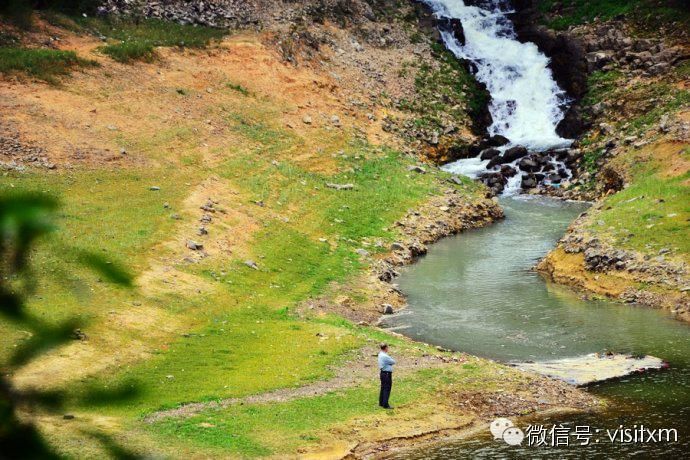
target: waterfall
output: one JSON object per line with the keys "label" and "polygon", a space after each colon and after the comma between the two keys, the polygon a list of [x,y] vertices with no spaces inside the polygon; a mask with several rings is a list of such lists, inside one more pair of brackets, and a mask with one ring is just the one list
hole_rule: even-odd
{"label": "waterfall", "polygon": [[[505,0],[481,1],[482,6],[468,6],[461,0],[425,0],[438,18],[456,19],[461,21],[466,43],[461,43],[451,31],[440,30],[445,46],[458,57],[472,62],[476,67],[475,77],[485,85],[492,98],[489,108],[493,121],[488,130],[488,135],[502,135],[511,142],[500,151],[513,146],[524,146],[531,152],[542,152],[550,150],[567,148],[572,142],[557,135],[556,127],[563,118],[568,101],[565,92],[559,88],[548,66],[550,60],[532,43],[519,43],[513,25],[507,15],[512,11]],[[473,158],[447,165],[445,169],[475,177],[486,170],[488,162]],[[520,174],[508,178],[507,188],[514,189],[520,185]],[[553,160],[553,169],[563,168],[563,163]]]}

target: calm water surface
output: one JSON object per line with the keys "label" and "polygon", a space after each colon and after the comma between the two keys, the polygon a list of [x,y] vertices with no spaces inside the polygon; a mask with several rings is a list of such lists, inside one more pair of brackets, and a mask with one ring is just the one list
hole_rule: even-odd
{"label": "calm water surface", "polygon": [[[585,205],[532,197],[514,197],[501,200],[507,216],[503,222],[444,240],[434,245],[427,256],[405,270],[398,281],[411,306],[405,311],[388,319],[385,324],[412,338],[500,361],[554,359],[608,350],[653,355],[669,361],[672,367],[669,371],[631,377],[620,381],[592,386],[589,391],[610,399],[612,403],[606,413],[522,421],[523,430],[529,423],[550,425],[561,423],[568,426],[587,425],[603,431],[593,437],[590,446],[565,448],[511,447],[501,441],[493,441],[489,433],[478,438],[405,455],[401,458],[614,458],[690,458],[690,328],[664,312],[628,305],[598,301],[583,301],[566,289],[548,283],[529,269],[551,249],[573,219],[585,209]],[[679,439],[677,443],[631,444],[611,443],[604,430],[617,428],[621,425],[632,428],[635,424],[653,428],[676,428]]]}

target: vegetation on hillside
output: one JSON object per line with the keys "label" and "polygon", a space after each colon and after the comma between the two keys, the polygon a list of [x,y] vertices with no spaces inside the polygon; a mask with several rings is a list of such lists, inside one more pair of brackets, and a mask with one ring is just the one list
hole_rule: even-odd
{"label": "vegetation on hillside", "polygon": [[448,127],[449,123],[463,123],[469,125],[479,118],[489,101],[488,93],[479,84],[470,73],[463,63],[441,44],[433,42],[432,47],[437,68],[424,63],[420,64],[413,62],[406,63],[401,72],[416,71],[415,84],[417,95],[413,100],[404,100],[400,102],[401,107],[416,113],[415,126],[419,128],[435,129],[441,132]]}
{"label": "vegetation on hillside", "polygon": [[630,152],[627,156],[615,160],[630,173],[629,187],[605,199],[604,206],[590,223],[590,230],[595,233],[604,236],[618,247],[653,254],[663,253],[690,262],[690,239],[687,238],[690,219],[690,172],[675,174],[670,173],[674,162],[690,162],[690,148],[687,144],[671,143]]}
{"label": "vegetation on hillside", "polygon": [[[32,263],[31,254],[37,242],[56,229],[52,223],[58,202],[44,194],[25,194],[13,192],[4,194],[0,200],[0,316],[9,326],[20,330],[27,336],[24,340],[5,351],[0,366],[0,442],[4,456],[11,458],[60,458],[53,447],[43,439],[42,435],[33,422],[25,417],[26,412],[40,411],[46,413],[55,414],[64,408],[64,392],[57,390],[44,391],[33,388],[29,389],[17,387],[11,378],[13,372],[47,352],[65,344],[81,333],[78,326],[83,327],[83,322],[72,317],[55,323],[45,320],[40,312],[32,313],[26,307],[26,303],[41,280],[52,275],[44,272],[38,276]],[[127,286],[132,283],[128,273],[108,262],[99,254],[75,251],[67,246],[52,255],[61,260],[67,255],[76,256],[77,262],[106,280]],[[112,401],[107,391],[101,394],[100,401]],[[108,444],[115,450],[115,444]]]}
{"label": "vegetation on hillside", "polygon": [[653,30],[661,26],[671,27],[680,31],[687,31],[690,24],[690,11],[686,0],[674,0],[670,1],[654,0],[602,0],[598,1],[578,0],[538,0],[538,8],[547,18],[546,23],[549,27],[559,30],[591,21],[598,18],[603,21],[623,17],[645,30]]}
{"label": "vegetation on hillside", "polygon": [[19,48],[12,47],[0,47],[0,73],[24,73],[36,78],[53,83],[58,82],[57,77],[68,75],[73,69],[81,67],[90,67],[98,65],[94,61],[81,58],[73,51],[64,51],[49,49]]}

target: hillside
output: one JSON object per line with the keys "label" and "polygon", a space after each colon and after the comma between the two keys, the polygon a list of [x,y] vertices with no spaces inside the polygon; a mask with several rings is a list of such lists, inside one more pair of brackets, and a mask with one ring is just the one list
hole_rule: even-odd
{"label": "hillside", "polygon": [[[471,116],[484,96],[468,73],[419,26],[429,20],[413,6],[384,2],[369,11],[333,9],[294,12],[302,3],[287,2],[270,9],[270,17],[239,17],[226,29],[173,25],[157,21],[74,17],[48,11],[36,14],[28,31],[4,21],[0,85],[3,175],[0,182],[4,196],[33,191],[59,197],[58,231],[30,254],[39,285],[29,301],[29,310],[52,325],[74,317],[82,323],[71,344],[49,351],[22,368],[4,367],[18,389],[60,390],[67,396],[64,407],[25,412],[59,454],[74,457],[114,456],[111,442],[147,456],[239,457],[299,455],[356,456],[468,432],[493,414],[518,415],[566,407],[580,409],[597,406],[593,397],[570,387],[485,360],[414,342],[375,327],[381,312],[404,307],[404,298],[390,282],[396,268],[424,253],[425,245],[445,235],[489,223],[502,214],[481,185],[444,173],[424,160],[452,157],[476,140]],[[374,356],[379,341],[390,342],[401,361],[395,412],[377,410]],[[110,285],[78,263],[83,250],[98,253],[135,275],[133,290]],[[2,323],[2,359],[32,336],[27,330]]]}

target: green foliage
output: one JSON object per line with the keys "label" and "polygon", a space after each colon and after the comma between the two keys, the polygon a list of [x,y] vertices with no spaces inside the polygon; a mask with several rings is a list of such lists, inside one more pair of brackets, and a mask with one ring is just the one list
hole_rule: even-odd
{"label": "green foliage", "polygon": [[245,96],[249,96],[250,95],[250,91],[241,85],[239,84],[227,83],[227,87],[232,90],[236,91]]}
{"label": "green foliage", "polygon": [[598,162],[602,157],[605,153],[605,149],[599,149],[597,150],[590,150],[586,151],[583,157],[583,164],[586,170],[591,173],[595,173],[599,168]]}
{"label": "green foliage", "polygon": [[[671,256],[682,256],[687,263],[687,256],[690,252],[690,239],[686,237],[690,231],[690,203],[688,190],[690,181],[690,172],[676,177],[669,177],[659,172],[659,166],[648,161],[636,161],[633,167],[633,179],[628,187],[616,194],[606,199],[604,208],[597,214],[596,221],[591,224],[591,229],[597,233],[603,233],[612,238],[616,245],[645,253],[655,254],[662,248],[671,248]],[[690,154],[690,150],[686,147],[681,155],[687,158]]]}
{"label": "green foliage", "polygon": [[[29,256],[37,240],[44,237],[55,229],[53,221],[58,202],[43,194],[12,194],[0,198],[0,317],[30,332],[30,337],[17,346],[4,364],[0,378],[0,443],[5,457],[12,458],[59,458],[45,442],[35,426],[21,419],[19,412],[43,410],[53,412],[63,407],[64,395],[60,392],[48,392],[30,389],[16,389],[9,378],[11,371],[27,363],[38,356],[67,342],[79,322],[72,319],[53,325],[27,312],[25,301],[35,288],[37,280],[31,268]],[[117,281],[129,284],[130,279],[123,270],[96,268],[106,275],[117,272]],[[99,258],[86,256],[84,263],[98,265]]]}
{"label": "green foliage", "polygon": [[592,21],[596,18],[607,20],[623,15],[643,29],[652,31],[660,25],[668,25],[675,22],[687,31],[687,26],[690,22],[690,14],[685,0],[673,0],[669,1],[653,0],[600,0],[596,1],[580,0],[539,0],[538,5],[539,10],[547,16],[547,25],[558,30],[562,30],[572,26]]}
{"label": "green foliage", "polygon": [[72,51],[64,51],[48,49],[8,48],[0,48],[0,73],[22,72],[43,80],[53,83],[58,82],[56,77],[69,74],[72,69],[79,66],[93,66],[97,64],[92,61],[80,58]]}
{"label": "green foliage", "polygon": [[422,128],[441,129],[445,128],[444,121],[441,117],[443,113],[450,115],[455,120],[471,121],[480,118],[481,113],[488,103],[490,98],[487,92],[482,89],[460,60],[440,44],[432,43],[433,54],[438,66],[432,66],[424,63],[420,65],[409,63],[403,66],[402,73],[410,72],[409,68],[416,67],[415,86],[418,96],[412,101],[401,101],[402,108],[409,110],[417,114],[415,125]]}
{"label": "green foliage", "polygon": [[31,2],[24,0],[8,0],[0,4],[0,15],[19,28],[27,30],[31,28],[33,24],[32,17],[33,11]]}
{"label": "green foliage", "polygon": [[99,36],[104,36],[120,43],[108,44],[101,48],[103,52],[119,62],[128,62],[138,60],[149,61],[155,58],[154,48],[159,46],[168,47],[177,46],[181,47],[202,48],[206,46],[213,40],[221,39],[227,32],[223,30],[202,26],[185,25],[154,19],[147,19],[134,22],[128,19],[112,19],[74,18],[75,22],[82,28]]}
{"label": "green foliage", "polygon": [[123,42],[118,44],[108,45],[101,48],[101,51],[115,60],[119,62],[125,63],[133,61],[139,61],[152,62],[155,58],[154,46],[151,43],[135,41],[137,42]]}
{"label": "green foliage", "polygon": [[587,93],[583,99],[583,103],[587,106],[592,106],[602,101],[616,89],[619,81],[624,77],[623,73],[619,71],[596,71],[588,76],[588,89]]}

